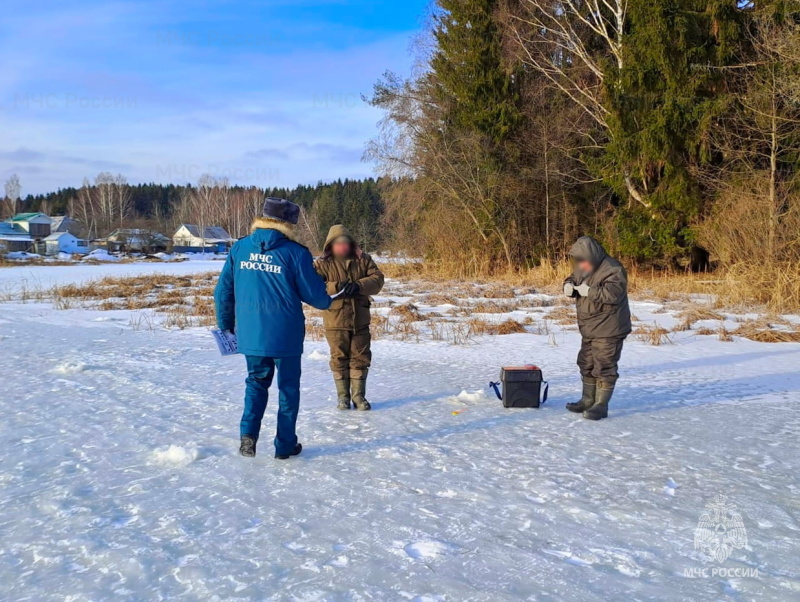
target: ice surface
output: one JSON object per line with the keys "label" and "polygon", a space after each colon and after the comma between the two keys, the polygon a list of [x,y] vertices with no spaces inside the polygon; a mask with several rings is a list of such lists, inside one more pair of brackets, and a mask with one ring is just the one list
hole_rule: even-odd
{"label": "ice surface", "polygon": [[[445,600],[450,601],[571,600],[800,600],[800,345],[718,341],[717,337],[674,332],[674,343],[655,347],[632,339],[626,345],[610,419],[595,424],[563,410],[581,392],[574,361],[579,345],[578,333],[554,326],[552,335],[520,334],[486,338],[468,346],[376,340],[369,392],[373,413],[337,412],[324,341],[306,344],[299,431],[305,450],[299,458],[277,463],[272,457],[275,404],[272,398],[255,461],[236,456],[244,374],[243,357],[220,358],[207,330],[133,330],[127,311],[55,310],[44,304],[0,304],[0,411],[0,600],[300,600]],[[748,546],[734,550],[724,567],[750,571],[746,576],[697,573],[714,567],[694,547],[694,534],[706,504],[721,494],[737,507],[747,531]],[[507,410],[487,391],[502,365],[538,364],[550,382],[550,401],[541,409]],[[23,277],[62,283],[113,273],[206,271],[213,262],[196,261],[172,264],[0,268],[0,283]],[[675,319],[635,304],[634,313],[647,320]]]}

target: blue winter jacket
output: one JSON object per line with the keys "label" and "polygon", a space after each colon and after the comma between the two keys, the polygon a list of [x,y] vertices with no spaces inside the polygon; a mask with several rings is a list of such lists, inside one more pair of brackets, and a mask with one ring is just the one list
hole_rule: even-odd
{"label": "blue winter jacket", "polygon": [[273,229],[257,229],[249,236],[238,241],[233,247],[223,269],[215,290],[216,313],[218,328],[236,331],[239,349],[242,354],[269,357],[294,357],[302,355],[305,332],[305,319],[302,309],[302,301],[321,310],[328,309],[332,302],[324,282],[314,270],[312,256],[308,249]]}

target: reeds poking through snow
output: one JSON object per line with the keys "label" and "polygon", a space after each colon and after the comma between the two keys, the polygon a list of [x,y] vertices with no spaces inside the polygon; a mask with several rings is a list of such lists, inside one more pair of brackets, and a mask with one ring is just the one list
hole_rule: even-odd
{"label": "reeds poking through snow", "polygon": [[[373,304],[371,331],[373,338],[416,342],[426,340],[459,345],[470,344],[480,337],[528,333],[554,339],[554,332],[576,330],[577,322],[574,300],[561,295],[561,279],[567,273],[565,265],[552,263],[507,278],[473,282],[420,279],[421,267],[409,268],[410,278],[404,281],[390,280],[380,298]],[[210,272],[191,275],[157,274],[103,278],[81,284],[70,284],[47,289],[34,282],[24,281],[0,293],[0,301],[52,302],[55,309],[65,310],[82,307],[100,310],[126,310],[134,312],[130,327],[140,330],[160,326],[180,329],[215,325],[213,293],[219,273]],[[668,274],[632,270],[632,297],[658,298],[661,303],[649,313],[677,317],[678,323],[669,330],[659,323],[641,324],[637,318],[632,338],[653,345],[673,343],[673,332],[715,336],[723,342],[743,338],[766,343],[800,343],[800,326],[787,320],[774,311],[757,319],[730,316],[748,309],[757,313],[760,308],[724,307],[723,299],[742,300],[749,292],[715,298],[713,293],[733,284],[731,271],[718,280],[697,276]],[[305,306],[308,340],[324,341],[323,312]],[[790,293],[792,278],[786,277],[776,285],[778,290]],[[690,294],[700,291],[710,293],[698,299]],[[781,278],[767,268],[767,278]],[[744,279],[749,272],[736,272],[736,278]],[[544,286],[543,281],[556,278],[557,283]],[[544,288],[551,294],[540,294]],[[766,286],[763,279],[755,280]]]}
{"label": "reeds poking through snow", "polygon": [[[84,307],[106,311],[125,310],[140,312],[151,310],[164,316],[161,325],[168,328],[182,329],[200,326],[213,326],[215,322],[215,308],[213,298],[214,285],[218,277],[217,273],[210,272],[187,276],[176,276],[164,274],[155,274],[127,277],[107,277],[78,285],[72,284],[55,287],[48,292],[47,298],[52,301],[56,309],[69,309],[75,307]],[[136,329],[142,329],[144,312],[131,319],[131,326]],[[153,329],[152,319],[148,324],[148,329]]]}
{"label": "reeds poking through snow", "polygon": [[673,343],[670,332],[656,323],[653,323],[652,326],[646,325],[639,325],[633,330],[632,335],[635,339],[656,346]]}
{"label": "reeds poking through snow", "polygon": [[[696,274],[650,268],[641,268],[624,261],[628,272],[629,290],[633,298],[667,300],[684,298],[690,295],[704,295],[713,297],[715,308],[764,310],[779,313],[800,312],[800,262],[795,261],[763,263],[745,262],[719,269],[717,272]],[[573,271],[570,261],[543,260],[539,265],[513,272],[488,275],[488,272],[462,278],[459,282],[481,282],[489,294],[472,294],[488,298],[504,298],[510,289],[519,294],[522,287],[533,287],[538,291],[559,296],[563,280]],[[417,278],[436,283],[451,282],[460,275],[458,268],[435,263],[385,263],[380,265],[389,278]]]}

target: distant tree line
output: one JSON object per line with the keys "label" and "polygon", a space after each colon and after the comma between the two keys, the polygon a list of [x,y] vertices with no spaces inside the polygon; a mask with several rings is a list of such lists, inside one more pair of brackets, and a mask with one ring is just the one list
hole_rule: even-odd
{"label": "distant tree line", "polygon": [[196,184],[129,184],[124,176],[103,172],[92,181],[85,179],[81,188],[64,188],[51,193],[20,197],[20,181],[15,175],[7,181],[4,213],[10,214],[16,211],[40,211],[53,215],[68,215],[80,221],[85,230],[84,235],[90,238],[104,237],[116,228],[152,228],[170,236],[181,223],[195,224],[202,228],[213,225],[222,226],[236,238],[247,235],[254,218],[260,215],[265,195],[287,198],[299,204],[303,210],[300,230],[303,242],[316,250],[321,248],[329,227],[336,223],[345,223],[364,246],[371,249],[380,249],[385,239],[381,223],[383,212],[381,189],[383,183],[375,179],[345,180],[286,188],[262,188],[230,185],[226,179],[203,174]]}
{"label": "distant tree line", "polygon": [[394,182],[385,195],[386,214],[399,246],[418,248],[454,273],[484,273],[535,264],[543,258],[563,256],[576,235],[591,234],[630,260],[668,267],[707,268],[709,255],[723,264],[800,261],[800,1],[788,0],[756,2],[722,0],[436,0],[426,35],[419,40],[417,70],[409,80],[387,72],[368,101],[386,112],[380,133],[368,150],[382,174]]}

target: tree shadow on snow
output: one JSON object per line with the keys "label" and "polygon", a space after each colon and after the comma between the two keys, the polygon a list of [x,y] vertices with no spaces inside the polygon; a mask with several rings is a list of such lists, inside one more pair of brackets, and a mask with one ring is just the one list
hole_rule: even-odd
{"label": "tree shadow on snow", "polygon": [[[698,357],[659,364],[634,366],[629,368],[623,368],[623,379],[625,374],[633,374],[669,372],[682,369],[702,368],[708,366],[724,366],[769,358],[782,355],[793,354],[799,354],[797,346],[793,348],[771,351],[721,354],[716,356]],[[623,349],[623,359],[627,350]]]}
{"label": "tree shadow on snow", "polygon": [[401,397],[377,402],[372,404],[373,411],[380,411],[398,408],[411,404],[437,400],[445,398],[452,395],[452,391],[451,391],[428,395],[414,395]]}
{"label": "tree shadow on snow", "polygon": [[[378,438],[363,441],[347,442],[326,446],[309,448],[303,455],[309,459],[320,457],[348,454],[388,448],[396,449],[407,443],[417,443],[429,441],[439,443],[451,436],[479,432],[504,426],[517,426],[534,424],[538,418],[542,419],[542,412],[553,415],[549,410],[554,409],[549,402],[538,409],[523,408],[515,409],[504,409],[498,400],[496,408],[498,413],[472,420],[468,422],[460,421],[451,425],[423,432],[406,432],[386,435]],[[432,396],[429,400],[441,400],[444,396]]]}
{"label": "tree shadow on snow", "polygon": [[757,398],[769,394],[794,392],[800,390],[800,378],[797,372],[785,372],[774,374],[767,374],[735,378],[722,378],[697,382],[680,383],[664,379],[661,383],[647,386],[625,385],[623,372],[611,403],[613,415],[619,417],[691,406],[714,404],[731,401],[740,401]]}

